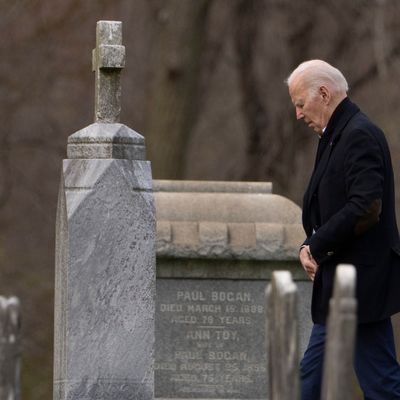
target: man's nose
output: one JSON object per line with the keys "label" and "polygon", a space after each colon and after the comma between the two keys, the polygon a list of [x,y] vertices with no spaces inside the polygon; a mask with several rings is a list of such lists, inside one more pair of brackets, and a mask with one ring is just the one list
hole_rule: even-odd
{"label": "man's nose", "polygon": [[296,109],[296,116],[297,120],[304,118],[304,115],[300,109]]}

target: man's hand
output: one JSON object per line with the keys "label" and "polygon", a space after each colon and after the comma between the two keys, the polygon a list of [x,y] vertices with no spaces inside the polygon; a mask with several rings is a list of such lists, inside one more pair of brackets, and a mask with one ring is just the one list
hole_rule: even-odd
{"label": "man's hand", "polygon": [[317,270],[318,266],[311,254],[309,246],[306,246],[302,247],[299,254],[299,258],[302,265],[305,271],[311,280],[313,281]]}

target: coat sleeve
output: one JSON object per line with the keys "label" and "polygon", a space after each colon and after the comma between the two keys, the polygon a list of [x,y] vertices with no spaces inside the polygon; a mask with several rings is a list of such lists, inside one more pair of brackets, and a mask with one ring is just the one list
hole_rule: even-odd
{"label": "coat sleeve", "polygon": [[384,178],[384,167],[383,152],[376,137],[369,131],[361,130],[354,130],[349,133],[346,139],[344,163],[344,174],[346,197],[346,201],[343,207],[329,218],[307,241],[310,246],[311,253],[318,264],[324,261],[340,248],[347,244],[365,232],[378,222],[381,210]]}

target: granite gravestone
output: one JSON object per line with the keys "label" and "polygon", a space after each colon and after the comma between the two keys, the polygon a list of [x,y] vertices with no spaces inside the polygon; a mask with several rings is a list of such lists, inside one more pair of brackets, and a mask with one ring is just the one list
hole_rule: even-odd
{"label": "granite gravestone", "polygon": [[310,310],[311,284],[297,261],[298,249],[304,234],[300,223],[301,211],[295,204],[283,197],[273,194],[271,183],[170,181],[153,181],[157,214],[157,269],[155,395],[160,398],[262,399],[268,397],[267,353],[265,347],[265,289],[275,269],[285,269],[291,271],[298,288],[298,299],[300,342],[300,349],[304,349],[311,329]]}
{"label": "granite gravestone", "polygon": [[266,333],[267,331],[267,346],[269,354],[268,361],[270,400],[299,400],[299,368],[298,337],[297,288],[292,279],[291,274],[287,271],[274,271],[272,275],[272,279],[266,290],[267,310]]}
{"label": "granite gravestone", "polygon": [[150,163],[145,160],[144,138],[128,127],[118,123],[120,111],[120,70],[124,66],[125,52],[122,42],[121,22],[101,21],[97,23],[96,48],[93,53],[93,68],[96,73],[95,123],[68,137],[68,159],[63,161],[57,213],[56,240],[54,400],[93,400],[97,399],[140,400],[153,400],[154,390],[153,367],[155,287],[155,214]]}
{"label": "granite gravestone", "polygon": [[353,379],[353,359],[354,355],[357,321],[357,301],[355,297],[356,285],[356,270],[354,266],[349,264],[339,264],[335,273],[334,291],[333,296],[330,301],[330,311],[327,326],[327,342],[324,360],[323,381],[321,395],[322,400],[351,400],[352,394],[351,388]]}
{"label": "granite gravestone", "polygon": [[21,338],[20,315],[20,304],[18,298],[14,297],[7,298],[0,296],[0,400],[20,400],[20,373],[21,351]]}

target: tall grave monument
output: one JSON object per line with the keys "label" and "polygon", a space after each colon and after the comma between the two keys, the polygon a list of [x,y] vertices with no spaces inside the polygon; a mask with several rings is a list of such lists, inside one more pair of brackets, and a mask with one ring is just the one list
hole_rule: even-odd
{"label": "tall grave monument", "polygon": [[150,163],[145,160],[144,137],[119,122],[121,89],[120,73],[125,61],[125,49],[122,45],[122,27],[120,22],[100,21],[97,25],[95,49],[93,53],[93,68],[96,74],[95,95],[95,123],[68,137],[68,158],[63,161],[58,203],[56,233],[55,349],[54,370],[54,400],[126,399],[147,400],[154,398],[153,364],[155,292],[155,214]]}

